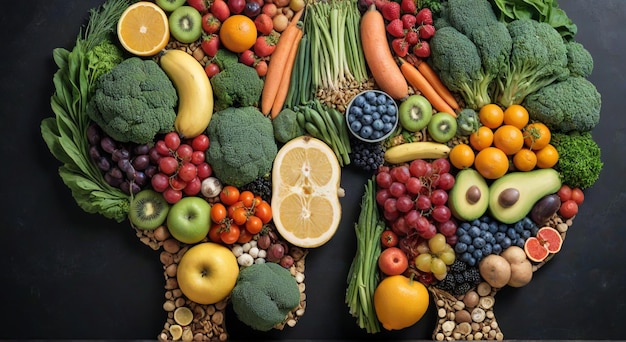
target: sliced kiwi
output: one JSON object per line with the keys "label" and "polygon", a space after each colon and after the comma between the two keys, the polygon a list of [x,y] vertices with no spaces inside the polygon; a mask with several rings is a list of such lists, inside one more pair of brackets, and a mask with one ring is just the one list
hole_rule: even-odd
{"label": "sliced kiwi", "polygon": [[185,4],[186,0],[155,0],[156,4],[164,10],[164,11],[171,12],[178,8],[179,7]]}
{"label": "sliced kiwi", "polygon": [[168,21],[169,21],[170,31],[171,35],[177,40],[182,43],[191,43],[199,39],[202,34],[202,15],[194,8],[187,5],[177,7],[170,15]]}
{"label": "sliced kiwi", "polygon": [[155,229],[164,223],[169,211],[170,206],[166,201],[161,194],[153,190],[145,189],[136,194],[130,204],[129,212],[128,216],[131,223],[135,228],[146,230],[151,230]]}

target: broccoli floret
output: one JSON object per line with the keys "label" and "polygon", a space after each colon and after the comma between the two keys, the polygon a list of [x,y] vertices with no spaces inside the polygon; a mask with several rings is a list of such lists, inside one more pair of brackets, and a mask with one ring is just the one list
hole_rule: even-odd
{"label": "broccoli floret", "polygon": [[97,80],[101,75],[107,73],[124,60],[121,49],[109,40],[105,39],[86,53],[86,57],[88,65],[89,79],[93,81]]}
{"label": "broccoli floret", "polygon": [[242,107],[253,106],[257,104],[260,98],[264,84],[263,80],[259,77],[255,69],[244,64],[238,62],[225,65],[225,68],[211,78],[211,84],[213,88],[215,110],[219,111],[231,107]]}
{"label": "broccoli floret", "polygon": [[274,130],[274,135],[277,141],[284,143],[297,137],[301,136],[305,134],[304,128],[299,124],[297,118],[298,114],[290,108],[283,108],[278,114],[272,121],[273,126]]}
{"label": "broccoli floret", "polygon": [[288,313],[300,304],[300,294],[297,282],[287,269],[273,262],[266,263],[256,264],[242,269],[239,273],[236,284],[232,291],[231,298],[233,309],[240,321],[256,330],[265,331],[272,329],[275,325],[284,321]]}
{"label": "broccoli floret", "polygon": [[582,77],[569,77],[563,81],[553,83],[542,88],[530,95],[524,100],[523,105],[529,113],[530,118],[544,123],[552,130],[557,132],[582,131],[589,131],[599,123],[601,106],[601,96],[594,84]]}
{"label": "broccoli floret", "polygon": [[132,57],[115,66],[111,71],[102,75],[98,78],[94,87],[94,92],[87,106],[87,113],[91,119],[101,127],[103,131],[116,141],[123,142],[132,142],[142,144],[152,142],[156,134],[172,131],[176,115],[175,108],[178,98],[177,93],[171,81],[157,63],[151,60],[143,60],[137,57]]}
{"label": "broccoli floret", "polygon": [[271,120],[254,107],[231,107],[214,113],[207,129],[207,134],[211,143],[206,152],[206,160],[212,167],[215,174],[222,182],[239,187],[269,173],[274,159],[277,153],[277,146]]}
{"label": "broccoli floret", "polygon": [[456,122],[457,120],[457,136],[469,136],[474,132],[478,130],[481,125],[480,120],[478,114],[474,109],[468,108],[463,108],[457,115]]}
{"label": "broccoli floret", "polygon": [[215,55],[212,60],[212,62],[216,63],[220,69],[221,70],[226,69],[229,65],[233,64],[238,63],[238,58],[237,54],[226,49],[218,49]]}
{"label": "broccoli floret", "polygon": [[508,28],[512,41],[512,47],[509,65],[499,79],[497,102],[506,107],[515,104],[520,104],[526,96],[545,86],[568,77],[570,72],[567,66],[567,49],[561,35],[550,24],[538,22],[531,19],[518,19],[508,24]]}
{"label": "broccoli floret", "polygon": [[489,1],[487,0],[448,0],[448,9],[446,12],[447,19],[451,25],[457,29],[460,32],[472,39],[475,31],[479,30],[485,26],[498,22],[496,15]]}
{"label": "broccoli floret", "polygon": [[555,167],[561,174],[563,178],[563,183],[573,187],[579,187],[583,189],[589,188],[596,182],[603,167],[603,163],[601,159],[601,150],[597,143],[594,141],[590,132],[580,132],[574,131],[567,134],[563,133],[558,133],[552,134],[551,141],[559,153],[559,158]]}
{"label": "broccoli floret", "polygon": [[594,65],[593,58],[591,54],[580,42],[571,41],[566,43],[568,63],[568,67],[571,76],[589,77],[593,70]]}

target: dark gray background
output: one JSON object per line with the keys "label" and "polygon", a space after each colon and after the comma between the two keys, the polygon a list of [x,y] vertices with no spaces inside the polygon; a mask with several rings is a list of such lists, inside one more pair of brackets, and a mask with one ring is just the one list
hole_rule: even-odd
{"label": "dark gray background", "polygon": [[[0,27],[2,47],[0,70],[1,121],[0,126],[0,149],[2,156],[0,170],[0,308],[3,318],[0,339],[154,339],[161,330],[166,315],[162,309],[164,281],[158,253],[140,243],[127,223],[120,224],[81,211],[56,173],[59,164],[49,153],[40,135],[39,126],[41,119],[52,115],[48,100],[53,91],[52,76],[56,69],[50,53],[54,47],[71,48],[90,8],[100,5],[102,1],[33,0],[6,2],[7,8],[0,13]],[[626,184],[623,177],[626,137],[623,102],[626,93],[624,55],[626,0],[562,0],[561,5],[579,27],[578,40],[593,53],[596,67],[591,78],[603,96],[602,120],[593,134],[603,151],[604,170],[595,186],[585,192],[586,199],[560,253],[535,275],[532,283],[521,289],[506,288],[497,294],[495,314],[507,339],[620,339],[624,337],[626,275],[625,258]],[[344,216],[340,231],[328,244],[310,252],[306,263],[307,307],[305,315],[296,327],[264,334],[253,332],[239,324],[230,310],[227,317],[228,329],[232,339],[430,339],[436,321],[433,309],[415,327],[397,332],[368,335],[357,327],[343,302],[346,285],[345,278],[356,246],[351,223],[356,219],[364,175],[346,168],[342,183],[348,194],[342,201]]]}

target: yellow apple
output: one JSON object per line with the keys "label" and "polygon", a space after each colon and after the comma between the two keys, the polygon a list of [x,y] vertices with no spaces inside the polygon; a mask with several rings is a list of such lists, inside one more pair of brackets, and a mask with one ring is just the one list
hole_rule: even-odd
{"label": "yellow apple", "polygon": [[211,242],[205,242],[191,247],[182,257],[177,268],[177,278],[178,284],[183,294],[190,300],[200,304],[214,304],[226,298],[231,292],[235,285],[239,272],[239,267],[236,258],[230,249],[222,245]]}

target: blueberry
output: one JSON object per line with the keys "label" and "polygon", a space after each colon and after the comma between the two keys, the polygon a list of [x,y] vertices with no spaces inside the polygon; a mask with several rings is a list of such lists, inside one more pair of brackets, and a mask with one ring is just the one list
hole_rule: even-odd
{"label": "blueberry", "polygon": [[359,95],[353,100],[352,104],[358,106],[358,107],[362,107],[366,102],[366,100],[364,96],[363,95]]}
{"label": "blueberry", "polygon": [[359,132],[360,132],[359,134],[362,138],[369,139],[373,132],[373,130],[371,126],[369,125],[364,125]]}
{"label": "blueberry", "polygon": [[472,242],[472,238],[470,235],[464,234],[462,235],[460,235],[458,240],[457,244],[459,243],[463,243],[467,245],[471,244]]}
{"label": "blueberry", "polygon": [[386,104],[388,99],[387,95],[383,94],[379,94],[377,97],[377,104],[381,105],[385,105]]}
{"label": "blueberry", "polygon": [[385,105],[379,105],[377,106],[377,110],[382,116],[382,114],[386,114],[387,112],[387,106]]}
{"label": "blueberry", "polygon": [[465,253],[463,252],[467,251],[467,244],[461,242],[457,242],[457,243],[454,248],[456,253]]}
{"label": "blueberry", "polygon": [[502,246],[499,244],[494,244],[492,248],[492,252],[493,254],[497,254],[499,255],[502,251]]}
{"label": "blueberry", "polygon": [[483,215],[480,219],[482,222],[489,223],[491,220],[490,216],[486,215]]}
{"label": "blueberry", "polygon": [[387,109],[386,111],[388,114],[395,115],[397,112],[396,107],[394,103],[390,104],[388,104],[386,105]]}
{"label": "blueberry", "polygon": [[482,237],[478,237],[473,240],[473,245],[478,249],[482,248],[486,245],[486,241]]}
{"label": "blueberry", "polygon": [[536,236],[538,232],[539,228],[540,227],[534,226],[533,226],[530,231],[531,231],[531,235],[534,236]]}
{"label": "blueberry", "polygon": [[362,110],[363,114],[370,114],[372,113],[374,109],[373,108],[370,104],[366,103],[362,106]]}
{"label": "blueberry", "polygon": [[484,231],[488,231],[489,229],[489,224],[485,222],[482,222],[480,225],[480,229]]}
{"label": "blueberry", "polygon": [[505,249],[511,246],[512,242],[510,238],[509,237],[505,237],[500,243],[500,244],[503,249]]}
{"label": "blueberry", "polygon": [[506,232],[508,230],[508,226],[505,224],[499,224],[498,226],[498,230],[502,232]]}
{"label": "blueberry", "polygon": [[471,224],[473,226],[479,226],[481,221],[478,219],[476,219],[472,221]]}
{"label": "blueberry", "polygon": [[459,227],[459,228],[463,228],[465,230],[469,230],[470,226],[471,227],[470,223],[466,222],[463,222]]}
{"label": "blueberry", "polygon": [[516,238],[518,235],[515,229],[513,228],[509,228],[507,231],[507,236],[512,239]]}
{"label": "blueberry", "polygon": [[495,239],[492,233],[488,231],[482,236],[487,243],[491,243],[495,242]]}
{"label": "blueberry", "polygon": [[358,120],[358,119],[356,115],[352,113],[349,113],[348,116],[348,122],[352,123],[353,122]]}
{"label": "blueberry", "polygon": [[483,255],[487,255],[491,254],[493,249],[491,244],[486,244],[482,249],[482,251]]}
{"label": "blueberry", "polygon": [[393,122],[393,117],[387,114],[385,114],[381,116],[381,120],[385,123],[388,123]]}
{"label": "blueberry", "polygon": [[361,123],[364,125],[370,125],[373,121],[372,115],[370,114],[364,114],[361,118]]}
{"label": "blueberry", "polygon": [[468,265],[471,266],[476,266],[477,262],[477,261],[474,257],[470,256],[469,260],[467,262]]}
{"label": "blueberry", "polygon": [[372,115],[372,118],[374,121],[379,119],[381,118],[381,114],[380,113],[376,111],[377,112],[374,112],[370,115]]}
{"label": "blueberry", "polygon": [[491,222],[490,224],[489,222],[489,231],[492,233],[496,233],[498,230],[498,226],[495,222]]}
{"label": "blueberry", "polygon": [[379,130],[374,130],[370,138],[370,139],[374,140],[378,140],[378,139],[382,138],[383,134],[384,133]]}
{"label": "blueberry", "polygon": [[521,235],[524,240],[528,239],[531,235],[531,231],[529,230],[526,230],[522,231]]}
{"label": "blueberry", "polygon": [[473,257],[478,260],[481,260],[483,257],[482,249],[476,249],[472,254]]}
{"label": "blueberry", "polygon": [[534,222],[527,216],[523,218],[522,221],[523,226],[528,229],[528,228],[532,228],[534,226]]}
{"label": "blueberry", "polygon": [[377,96],[376,92],[370,91],[367,92],[366,91],[364,95],[366,100],[369,103],[375,103],[376,101]]}
{"label": "blueberry", "polygon": [[515,223],[513,228],[514,228],[516,232],[521,233],[524,229],[524,227],[522,221],[520,220]]}
{"label": "blueberry", "polygon": [[384,123],[383,132],[387,133],[391,131],[394,127],[394,124],[390,122],[386,122],[388,123]]}
{"label": "blueberry", "polygon": [[361,122],[359,121],[352,121],[350,127],[353,132],[359,132],[361,130],[362,126]]}
{"label": "blueberry", "polygon": [[525,242],[523,239],[519,238],[518,238],[514,245],[515,245],[521,248],[524,248]]}
{"label": "blueberry", "polygon": [[350,109],[350,114],[352,114],[356,116],[356,117],[360,117],[363,113],[363,111],[362,107],[356,106],[351,106]]}
{"label": "blueberry", "polygon": [[480,236],[481,232],[480,228],[479,228],[475,226],[471,228],[470,229],[468,232],[470,236],[475,238]]}
{"label": "blueberry", "polygon": [[384,127],[384,124],[382,120],[381,119],[377,119],[373,121],[372,126],[375,130],[380,131],[382,131]]}
{"label": "blueberry", "polygon": [[466,252],[462,253],[460,257],[461,261],[468,263],[471,258],[471,254],[469,252]]}
{"label": "blueberry", "polygon": [[496,242],[501,243],[504,239],[506,236],[507,235],[503,232],[498,232],[495,234],[495,238]]}
{"label": "blueberry", "polygon": [[473,244],[469,244],[471,245],[468,245],[467,252],[471,253],[475,252],[473,251],[476,250],[475,246]]}

